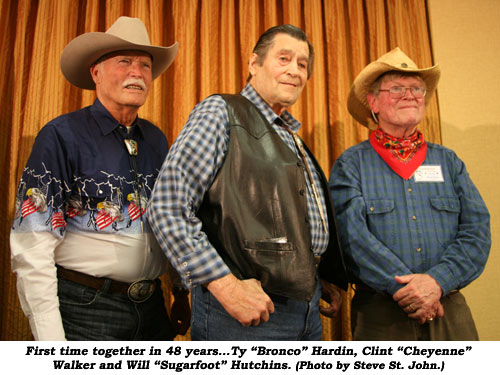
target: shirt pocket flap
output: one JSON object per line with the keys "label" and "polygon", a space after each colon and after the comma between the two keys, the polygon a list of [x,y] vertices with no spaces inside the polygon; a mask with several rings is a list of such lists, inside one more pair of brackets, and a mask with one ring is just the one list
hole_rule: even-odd
{"label": "shirt pocket flap", "polygon": [[367,212],[368,215],[375,214],[382,214],[391,212],[394,208],[394,200],[390,199],[376,199],[372,200],[366,200]]}
{"label": "shirt pocket flap", "polygon": [[433,208],[438,209],[436,210],[458,213],[461,211],[460,202],[457,198],[453,197],[433,197],[435,198],[430,198],[430,202]]}

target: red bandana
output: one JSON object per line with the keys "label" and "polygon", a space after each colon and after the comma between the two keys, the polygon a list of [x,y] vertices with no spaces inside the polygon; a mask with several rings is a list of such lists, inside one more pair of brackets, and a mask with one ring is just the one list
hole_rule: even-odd
{"label": "red bandana", "polygon": [[372,146],[382,159],[388,164],[390,168],[405,180],[409,179],[423,162],[426,156],[427,146],[424,140],[421,132],[417,130],[413,135],[408,138],[396,138],[384,132],[380,128],[370,134],[370,142]]}

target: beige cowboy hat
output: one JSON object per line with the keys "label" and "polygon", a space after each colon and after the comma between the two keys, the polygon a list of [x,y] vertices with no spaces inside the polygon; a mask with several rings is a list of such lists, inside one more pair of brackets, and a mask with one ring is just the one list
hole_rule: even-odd
{"label": "beige cowboy hat", "polygon": [[425,83],[427,90],[425,98],[425,104],[428,105],[437,86],[440,75],[440,69],[437,64],[429,68],[419,69],[415,63],[404,53],[398,47],[385,54],[375,61],[367,65],[358,75],[354,81],[349,93],[347,104],[350,114],[361,124],[373,130],[377,128],[371,116],[371,110],[367,100],[367,95],[372,84],[383,74],[390,71],[410,72],[414,72],[419,74]]}
{"label": "beige cowboy hat", "polygon": [[100,58],[109,53],[122,50],[135,50],[147,52],[151,55],[153,60],[152,73],[153,79],[157,78],[160,74],[164,72],[173,61],[177,53],[178,47],[177,42],[169,47],[152,46],[144,23],[139,18],[119,17],[106,32],[89,32],[78,36],[68,43],[61,54],[60,66],[63,74],[69,82],[78,87],[85,89],[94,90],[95,86],[94,82],[90,73],[90,67]]}

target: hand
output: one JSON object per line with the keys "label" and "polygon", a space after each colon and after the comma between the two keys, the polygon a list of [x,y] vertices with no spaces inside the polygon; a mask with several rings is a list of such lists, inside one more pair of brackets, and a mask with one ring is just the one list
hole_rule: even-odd
{"label": "hand", "polygon": [[274,312],[274,305],[272,301],[262,288],[260,281],[253,279],[239,280],[233,274],[229,274],[221,278],[210,282],[206,286],[208,289],[221,304],[227,312],[244,326],[256,326],[263,322],[267,322],[270,314]]}
{"label": "hand", "polygon": [[190,325],[191,314],[191,310],[188,297],[189,293],[182,292],[174,294],[174,301],[171,308],[170,318],[173,329],[176,335],[185,335]]}
{"label": "hand", "polygon": [[442,294],[442,290],[438,282],[431,276],[427,274],[411,274],[402,276],[396,276],[395,279],[399,284],[407,284],[394,294],[393,298],[405,312],[409,317],[418,321],[421,325],[430,320],[444,316],[444,309],[440,301]]}
{"label": "hand", "polygon": [[320,313],[326,316],[331,318],[335,317],[340,309],[342,302],[342,297],[339,291],[331,284],[321,279],[322,289],[322,299],[329,303],[329,307],[324,307],[320,305]]}

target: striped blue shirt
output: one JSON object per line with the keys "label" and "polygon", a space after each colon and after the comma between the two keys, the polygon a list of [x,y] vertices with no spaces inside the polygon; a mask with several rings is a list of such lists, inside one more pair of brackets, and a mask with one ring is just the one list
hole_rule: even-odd
{"label": "striped blue shirt", "polygon": [[427,156],[422,166],[434,166],[433,170],[442,171],[443,182],[416,181],[414,176],[407,180],[402,179],[380,158],[367,140],[345,151],[336,162],[332,169],[329,184],[337,214],[340,234],[348,269],[352,276],[377,290],[393,294],[402,286],[396,283],[393,276],[415,273],[426,273],[434,277],[441,286],[444,295],[455,289],[463,288],[479,276],[485,267],[491,244],[489,213],[478,191],[471,180],[464,164],[453,151],[437,144],[428,143]]}
{"label": "striped blue shirt", "polygon": [[[158,177],[152,198],[148,207],[147,214],[160,245],[188,288],[203,284],[227,275],[230,271],[201,229],[202,225],[196,214],[218,171],[222,167],[229,142],[229,122],[225,102],[218,94],[207,98],[198,104],[191,113],[186,123],[169,152]],[[276,123],[278,117],[295,133],[301,125],[287,110],[278,116],[259,95],[249,83],[240,93],[254,103],[284,142],[299,155],[291,135],[281,126]],[[319,212],[306,171],[308,212],[312,239],[312,251],[316,254],[321,254],[326,250],[329,238],[328,232],[324,231]],[[327,217],[324,193],[321,189],[320,178],[308,154],[309,164],[313,170],[313,177],[319,193],[325,217]]]}

